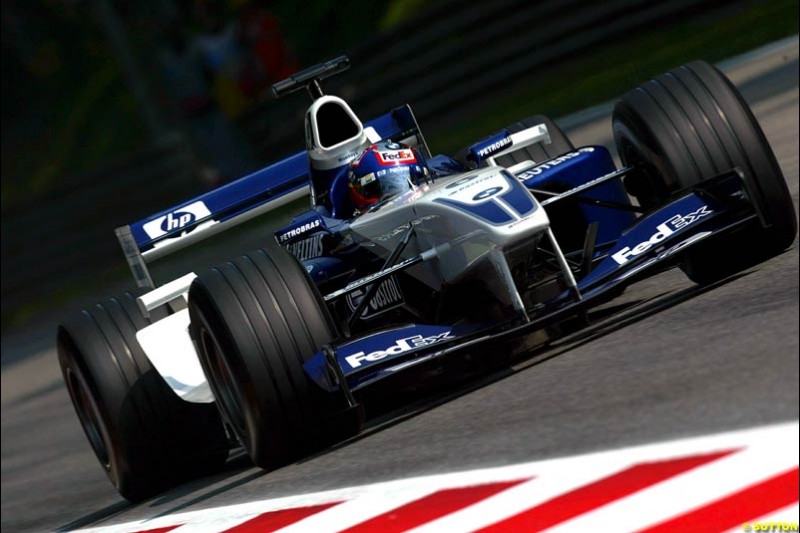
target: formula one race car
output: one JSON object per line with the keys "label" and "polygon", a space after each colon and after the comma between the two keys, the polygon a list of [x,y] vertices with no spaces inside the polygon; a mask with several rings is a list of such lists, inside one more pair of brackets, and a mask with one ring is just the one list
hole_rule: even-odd
{"label": "formula one race car", "polygon": [[[58,354],[67,387],[87,437],[114,485],[124,497],[135,501],[220,465],[237,441],[259,467],[272,469],[361,431],[364,399],[395,382],[425,380],[435,368],[461,356],[503,359],[509,340],[559,332],[559,323],[586,321],[588,309],[619,294],[627,284],[676,265],[697,283],[711,283],[782,252],[792,244],[797,230],[793,203],[775,157],[753,115],[732,84],[715,67],[696,61],[642,84],[619,100],[613,114],[614,137],[623,166],[618,169],[604,146],[574,147],[554,122],[542,116],[529,117],[466,148],[455,157],[432,156],[408,105],[364,124],[342,98],[323,94],[319,81],[350,66],[344,57],[310,68],[272,87],[276,97],[306,88],[314,100],[305,116],[306,150],[210,192],[116,231],[139,289],[88,308],[58,327]],[[275,243],[156,287],[146,264],[173,251],[309,194],[312,208],[275,233]],[[370,189],[399,162],[420,170],[403,191],[369,199]]]}

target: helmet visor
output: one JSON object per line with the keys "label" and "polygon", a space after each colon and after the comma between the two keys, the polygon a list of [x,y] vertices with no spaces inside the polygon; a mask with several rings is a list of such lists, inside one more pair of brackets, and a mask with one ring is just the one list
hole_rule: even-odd
{"label": "helmet visor", "polygon": [[396,195],[409,191],[412,187],[410,180],[410,174],[408,169],[400,167],[384,171],[380,177],[376,177],[374,173],[370,173],[358,180],[357,192],[365,199],[373,202],[386,200]]}
{"label": "helmet visor", "polygon": [[410,180],[410,173],[407,168],[400,168],[390,169],[385,175],[379,178],[380,184],[380,195],[379,200],[382,201],[394,196],[408,191],[412,188],[412,184]]}

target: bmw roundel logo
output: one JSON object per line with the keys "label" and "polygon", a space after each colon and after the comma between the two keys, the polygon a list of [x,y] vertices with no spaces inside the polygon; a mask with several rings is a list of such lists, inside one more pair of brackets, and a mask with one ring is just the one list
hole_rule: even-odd
{"label": "bmw roundel logo", "polygon": [[477,194],[473,197],[473,201],[482,200],[493,196],[502,191],[504,189],[501,187],[491,187],[493,188],[486,189],[481,192]]}

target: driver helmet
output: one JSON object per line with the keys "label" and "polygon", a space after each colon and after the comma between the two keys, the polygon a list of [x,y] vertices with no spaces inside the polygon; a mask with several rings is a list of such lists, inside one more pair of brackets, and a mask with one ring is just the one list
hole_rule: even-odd
{"label": "driver helmet", "polygon": [[371,145],[357,158],[350,165],[348,179],[349,194],[355,208],[361,213],[376,205],[400,194],[413,190],[429,177],[429,171],[425,162],[416,150],[409,146],[387,140]]}

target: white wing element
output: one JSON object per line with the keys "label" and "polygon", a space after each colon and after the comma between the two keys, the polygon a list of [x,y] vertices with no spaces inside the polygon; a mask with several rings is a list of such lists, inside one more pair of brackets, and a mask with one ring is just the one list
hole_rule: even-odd
{"label": "white wing element", "polygon": [[137,332],[136,337],[151,363],[174,392],[183,400],[195,403],[212,403],[214,399],[207,382],[188,331],[190,320],[188,310],[184,309],[156,322]]}

